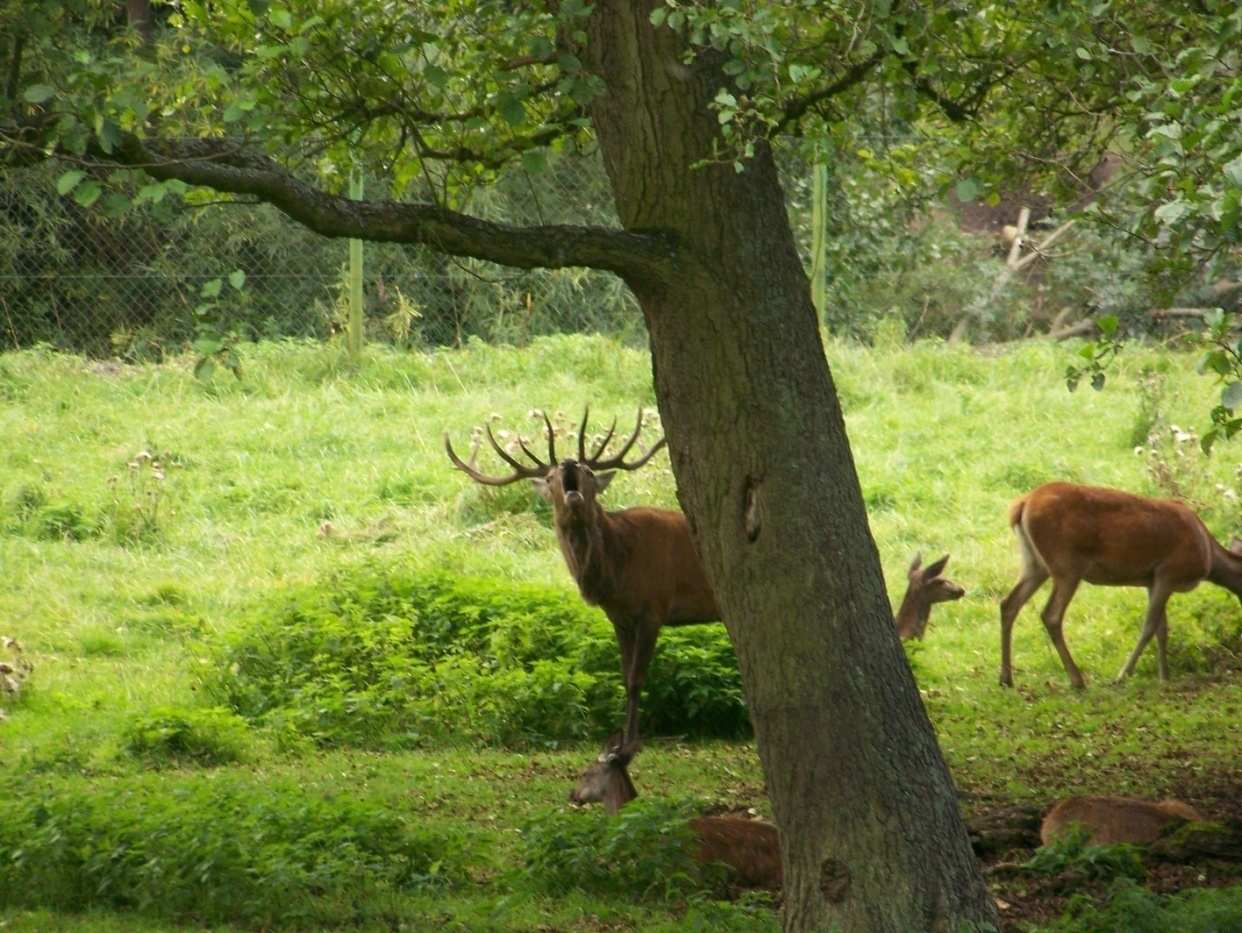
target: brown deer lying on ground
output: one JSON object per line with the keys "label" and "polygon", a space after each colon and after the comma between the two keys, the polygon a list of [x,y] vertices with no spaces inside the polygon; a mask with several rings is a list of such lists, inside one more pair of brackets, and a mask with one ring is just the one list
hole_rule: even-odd
{"label": "brown deer lying on ground", "polygon": [[1001,685],[1012,686],[1011,643],[1012,625],[1021,608],[1050,575],[1054,588],[1041,617],[1074,687],[1081,689],[1086,684],[1063,639],[1063,616],[1081,581],[1102,585],[1147,587],[1148,597],[1146,616],[1140,637],[1117,679],[1129,676],[1152,636],[1157,638],[1159,676],[1168,679],[1166,603],[1173,593],[1191,591],[1204,579],[1230,590],[1242,600],[1242,542],[1235,539],[1228,551],[1215,540],[1194,512],[1179,502],[1146,498],[1111,489],[1051,482],[1016,500],[1009,509],[1009,521],[1019,541],[1023,564],[1021,578],[1001,604]]}
{"label": "brown deer lying on ground", "polygon": [[[778,830],[771,823],[739,817],[712,816],[690,819],[689,824],[696,837],[695,859],[705,864],[722,863],[730,867],[736,881],[743,886],[779,889],[783,880]],[[609,814],[614,814],[637,795],[625,769],[632,755],[619,746],[619,736],[613,736],[605,745],[597,761],[582,774],[569,799],[578,804],[601,802]]]}
{"label": "brown deer lying on ground", "polygon": [[1076,796],[1063,799],[1051,808],[1042,821],[1040,835],[1043,844],[1047,845],[1074,825],[1080,825],[1089,831],[1088,843],[1094,845],[1121,843],[1146,845],[1160,837],[1171,824],[1205,819],[1199,811],[1182,801],[1171,799],[1158,802],[1126,797],[1096,796]]}
{"label": "brown deer lying on ground", "polygon": [[921,564],[921,554],[917,554],[907,571],[908,587],[895,619],[898,635],[902,640],[915,639],[922,640],[933,604],[960,599],[965,593],[964,589],[941,575],[949,559],[948,554],[924,568]]}
{"label": "brown deer lying on ground", "polygon": [[635,470],[647,463],[666,443],[663,438],[632,462],[625,461],[644,427],[641,408],[635,430],[613,457],[601,456],[615,433],[615,423],[588,457],[586,450],[588,407],[578,430],[578,458],[557,461],[554,429],[545,412],[549,462],[542,462],[519,437],[519,448],[534,466],[521,463],[501,447],[488,427],[485,434],[493,450],[514,472],[506,477],[486,476],[457,456],[446,434],[445,448],[453,464],[477,482],[497,487],[528,478],[552,507],[557,538],[566,564],[586,602],[600,607],[613,624],[621,653],[621,668],[627,695],[627,715],[619,748],[627,750],[626,762],[637,749],[639,696],[661,627],[719,621],[720,612],[693,545],[685,516],[678,511],[641,507],[608,512],[596,501],[619,470]]}

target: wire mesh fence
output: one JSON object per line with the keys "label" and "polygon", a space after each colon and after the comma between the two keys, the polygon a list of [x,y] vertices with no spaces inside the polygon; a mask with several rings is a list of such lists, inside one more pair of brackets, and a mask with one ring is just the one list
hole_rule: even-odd
{"label": "wire mesh fence", "polygon": [[[55,192],[56,169],[44,167],[0,173],[0,350],[45,344],[91,355],[143,359],[182,349],[194,339],[204,284],[242,271],[244,288],[225,291],[218,305],[223,325],[242,337],[328,337],[345,324],[348,242],[318,236],[266,205],[219,201],[195,205],[171,197],[113,216]],[[453,344],[472,336],[520,343],[539,334],[568,331],[634,332],[642,325],[631,297],[615,276],[582,269],[521,271],[442,255],[425,248],[367,243],[364,261],[364,320],[367,339],[410,344]],[[598,158],[579,155],[562,157],[534,176],[518,170],[475,194],[467,209],[479,216],[515,223],[616,223],[607,186]],[[382,191],[382,180],[370,180],[371,191]]]}

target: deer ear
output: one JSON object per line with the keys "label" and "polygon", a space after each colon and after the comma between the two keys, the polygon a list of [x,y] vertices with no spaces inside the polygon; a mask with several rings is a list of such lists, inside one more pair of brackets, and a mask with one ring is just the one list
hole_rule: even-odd
{"label": "deer ear", "polygon": [[941,575],[945,568],[949,559],[949,555],[947,554],[927,567],[924,572],[925,579],[932,579]]}
{"label": "deer ear", "polygon": [[541,498],[550,503],[554,502],[549,482],[546,477],[535,477],[531,479],[532,485]]}
{"label": "deer ear", "polygon": [[908,569],[908,576],[912,577],[917,574],[918,571],[921,566],[921,552],[918,552],[914,557]]}
{"label": "deer ear", "polygon": [[1231,539],[1229,550],[1237,555],[1242,556],[1242,538],[1235,537]]}
{"label": "deer ear", "polygon": [[596,494],[604,492],[616,474],[615,471],[610,471],[595,475],[596,483]]}

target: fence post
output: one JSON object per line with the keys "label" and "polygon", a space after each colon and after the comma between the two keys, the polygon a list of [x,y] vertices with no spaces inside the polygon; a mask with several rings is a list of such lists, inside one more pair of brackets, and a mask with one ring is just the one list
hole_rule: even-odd
{"label": "fence post", "polygon": [[[349,356],[356,362],[360,358],[363,341],[363,243],[362,239],[350,238],[349,243],[349,311],[347,339]],[[354,200],[361,200],[364,193],[364,183],[362,169],[355,165],[350,172],[350,197]]]}
{"label": "fence post", "polygon": [[826,260],[827,194],[828,169],[826,162],[818,162],[813,166],[812,189],[812,217],[811,280],[812,300],[821,322],[825,313],[827,276]]}

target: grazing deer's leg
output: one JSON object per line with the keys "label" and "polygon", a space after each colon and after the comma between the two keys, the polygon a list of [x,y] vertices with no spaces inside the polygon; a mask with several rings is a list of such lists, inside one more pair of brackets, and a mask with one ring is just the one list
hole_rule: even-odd
{"label": "grazing deer's leg", "polygon": [[1074,688],[1083,689],[1086,685],[1083,676],[1074,661],[1063,638],[1062,626],[1064,614],[1078,587],[1080,580],[1074,576],[1058,580],[1054,577],[1052,594],[1042,613],[1043,622]]}
{"label": "grazing deer's leg", "polygon": [[653,656],[659,629],[659,625],[645,624],[638,624],[633,633],[634,640],[630,668],[625,674],[627,695],[627,716],[622,748],[629,750],[639,737],[638,722],[638,712],[639,700],[648,667]]}
{"label": "grazing deer's leg", "polygon": [[1033,565],[1025,569],[1023,575],[1013,589],[1001,603],[1001,667],[999,681],[1002,686],[1012,686],[1011,650],[1012,630],[1015,619],[1025,604],[1044,582],[1048,577],[1048,572],[1041,567]]}
{"label": "grazing deer's leg", "polygon": [[[1149,600],[1144,625],[1137,644],[1117,677],[1118,682],[1131,675],[1140,657],[1151,638],[1163,629],[1167,632],[1167,621],[1165,614],[1167,602],[1171,595],[1171,589],[1158,581],[1149,588]],[[1161,680],[1167,679],[1167,662],[1165,658],[1164,639],[1158,640],[1158,646]]]}
{"label": "grazing deer's leg", "polygon": [[1167,657],[1167,641],[1168,637],[1167,614],[1167,606],[1162,615],[1156,634],[1157,643],[1159,676],[1162,681],[1168,681],[1169,673]]}

